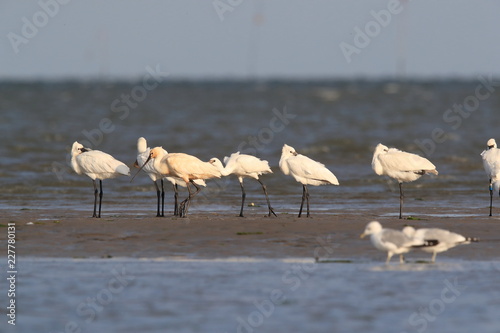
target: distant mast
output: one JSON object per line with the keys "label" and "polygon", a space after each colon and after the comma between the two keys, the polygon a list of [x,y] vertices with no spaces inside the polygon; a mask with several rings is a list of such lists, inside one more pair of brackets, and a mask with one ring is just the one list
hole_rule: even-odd
{"label": "distant mast", "polygon": [[253,1],[254,8],[253,13],[251,19],[252,19],[248,42],[247,55],[247,78],[254,80],[258,78],[258,68],[260,45],[260,28],[265,22],[264,5],[264,1],[256,0],[258,1]]}
{"label": "distant mast", "polygon": [[96,65],[97,69],[97,75],[98,79],[106,79],[109,74],[110,63],[109,48],[109,34],[107,29],[103,27],[97,29],[90,43],[85,50],[85,57],[86,61]]}
{"label": "distant mast", "polygon": [[407,50],[406,43],[408,35],[408,17],[409,5],[408,0],[401,0],[403,11],[396,17],[397,23],[397,49],[396,72],[396,77],[400,80],[406,80],[407,71],[407,63],[406,59],[407,57],[406,52]]}

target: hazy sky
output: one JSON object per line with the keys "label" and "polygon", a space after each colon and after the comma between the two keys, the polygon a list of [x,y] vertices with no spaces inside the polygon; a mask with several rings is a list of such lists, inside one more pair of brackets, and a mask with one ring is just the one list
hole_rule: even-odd
{"label": "hazy sky", "polygon": [[383,0],[350,1],[320,0],[163,0],[159,1],[117,0],[46,0],[32,1],[2,0],[0,4],[0,79],[13,78],[131,78],[144,76],[147,66],[160,68],[174,78],[246,78],[250,77],[309,78],[326,78],[391,77],[404,74],[408,77],[475,77],[480,74],[500,75],[500,1],[483,0],[413,1]]}

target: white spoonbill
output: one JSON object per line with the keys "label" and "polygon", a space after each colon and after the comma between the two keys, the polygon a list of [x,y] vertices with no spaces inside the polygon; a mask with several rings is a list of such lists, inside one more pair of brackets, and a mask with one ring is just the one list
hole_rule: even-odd
{"label": "white spoonbill", "polygon": [[[164,199],[165,195],[163,179],[164,177],[173,185],[174,195],[174,216],[178,216],[178,185],[186,188],[186,184],[182,179],[171,177],[165,177],[156,171],[151,160],[145,164],[145,163],[149,156],[151,148],[147,147],[147,142],[145,138],[140,137],[137,142],[137,148],[138,152],[135,165],[138,169],[141,165],[145,165],[142,170],[146,172],[153,182],[157,192],[157,217],[164,217]],[[202,179],[194,181],[199,185],[206,186],[205,182]],[[168,154],[167,150],[162,149],[161,158]],[[160,180],[161,191],[156,181]],[[160,197],[161,199],[161,213],[160,210]]]}
{"label": "white spoonbill", "polygon": [[372,162],[372,167],[377,175],[386,175],[398,181],[400,192],[400,204],[399,219],[402,219],[402,211],[404,196],[402,185],[405,182],[412,182],[420,178],[422,175],[431,173],[437,175],[439,174],[435,166],[427,159],[415,154],[404,152],[394,148],[389,148],[386,146],[379,143],[375,149]]}
{"label": "white spoonbill", "polygon": [[340,185],[335,175],[322,164],[296,152],[294,148],[285,144],[282,149],[282,154],[279,163],[280,168],[285,175],[291,175],[295,180],[303,185],[303,191],[301,204],[298,217],[301,217],[304,201],[307,201],[307,217],[310,217],[309,206],[309,193],[306,185],[312,185],[316,186],[329,184],[336,185]]}
{"label": "white spoonbill", "polygon": [[[150,150],[147,146],[147,142],[145,138],[140,137],[137,142],[137,156],[136,161],[133,166],[139,167],[144,164],[143,171],[146,172],[153,182],[155,186],[157,194],[157,217],[164,217],[164,196],[165,196],[163,180],[163,176],[155,170],[151,161],[146,164],[145,163],[149,156]],[[156,181],[160,180],[161,190]],[[174,210],[174,216],[177,209],[177,204]],[[160,200],[161,202],[161,212],[160,209]],[[166,155],[167,153],[165,150],[164,152]]]}
{"label": "white spoonbill", "polygon": [[225,168],[222,164],[220,160],[216,158],[212,158],[211,161],[221,172],[222,176],[226,176],[233,174],[237,176],[239,181],[242,193],[242,199],[239,217],[243,217],[243,212],[246,195],[243,183],[244,178],[252,178],[258,181],[261,185],[265,195],[268,206],[268,216],[276,215],[270,204],[266,187],[258,177],[263,174],[273,173],[269,166],[268,161],[260,159],[252,155],[242,154],[238,150],[238,152],[231,154],[230,157],[224,157]]}
{"label": "white spoonbill", "polygon": [[499,189],[500,187],[500,149],[498,149],[495,139],[490,139],[487,143],[487,149],[481,153],[484,168],[490,182],[489,186],[490,194],[490,211],[489,216],[492,216],[493,188],[500,193]]}
{"label": "white spoonbill", "polygon": [[[94,203],[93,217],[100,218],[101,216],[101,207],[103,194],[102,187],[102,180],[117,177],[121,175],[130,176],[130,170],[128,166],[108,154],[101,151],[86,148],[76,141],[72,144],[71,159],[71,164],[74,171],[79,175],[84,174],[91,178],[93,181],[95,198]],[[98,214],[96,213],[96,209],[98,193],[96,179],[99,179],[99,207]]]}
{"label": "white spoonbill", "polygon": [[430,253],[432,253],[432,257],[431,261],[435,262],[437,253],[443,252],[458,245],[465,244],[469,244],[472,242],[479,242],[478,238],[465,237],[461,235],[444,229],[436,228],[423,228],[415,230],[412,226],[405,226],[402,231],[405,235],[417,241],[435,241],[438,243],[432,246],[420,247],[420,250]]}
{"label": "white spoonbill", "polygon": [[[191,199],[201,190],[195,182],[195,180],[202,180],[222,177],[221,176],[221,172],[211,162],[204,162],[194,156],[182,153],[171,153],[164,155],[162,147],[156,147],[151,149],[149,157],[134,176],[153,158],[153,165],[157,172],[165,176],[183,179],[186,184],[189,194],[189,196],[179,204],[179,216],[183,217],[187,217],[188,210]],[[190,183],[196,188],[196,192],[191,192]]]}
{"label": "white spoonbill", "polygon": [[381,224],[377,221],[373,221],[368,223],[364,231],[359,237],[363,238],[370,235],[370,239],[375,248],[381,251],[387,251],[387,256],[386,263],[389,263],[394,254],[399,254],[400,258],[400,263],[404,263],[404,258],[403,254],[409,252],[412,248],[423,247],[436,244],[435,241],[426,242],[422,240],[416,240],[406,235],[401,231],[388,228],[383,228]]}

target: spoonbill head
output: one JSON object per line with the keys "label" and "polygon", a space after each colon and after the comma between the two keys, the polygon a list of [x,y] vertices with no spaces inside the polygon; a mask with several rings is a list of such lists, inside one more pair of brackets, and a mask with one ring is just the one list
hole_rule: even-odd
{"label": "spoonbill head", "polygon": [[492,138],[488,140],[487,145],[488,149],[495,148],[497,148],[496,140],[493,138]]}
{"label": "spoonbill head", "polygon": [[298,154],[293,147],[290,146],[286,144],[284,144],[282,148],[282,153],[281,158],[287,158],[293,156],[297,156]]}
{"label": "spoonbill head", "polygon": [[221,174],[221,176],[228,176],[230,173],[226,169],[220,159],[214,157],[210,159],[209,162],[210,163],[218,169]]}

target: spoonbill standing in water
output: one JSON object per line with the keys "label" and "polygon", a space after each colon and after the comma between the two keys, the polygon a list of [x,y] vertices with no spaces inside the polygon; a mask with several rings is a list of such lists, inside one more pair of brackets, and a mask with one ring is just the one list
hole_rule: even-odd
{"label": "spoonbill standing in water", "polygon": [[[165,178],[172,183],[174,192],[174,216],[178,216],[178,185],[186,188],[186,184],[182,179],[171,177],[165,177],[156,171],[151,160],[145,164],[146,161],[149,157],[151,148],[147,147],[147,143],[146,138],[140,137],[137,142],[137,148],[138,152],[135,165],[138,169],[142,165],[144,165],[143,169],[148,175],[154,183],[157,193],[157,217],[164,217],[164,198],[165,196],[163,178]],[[206,186],[205,182],[202,179],[194,181],[199,185]],[[161,158],[168,154],[167,150],[162,149]],[[160,180],[161,191],[156,181]],[[161,213],[160,210],[160,197],[161,199]]]}
{"label": "spoonbill standing in water", "polygon": [[[164,189],[163,176],[157,172],[153,165],[151,161],[146,164],[145,163],[149,156],[150,150],[147,146],[147,142],[145,138],[140,137],[137,142],[137,157],[134,166],[139,167],[144,164],[143,171],[146,172],[153,182],[155,186],[157,194],[157,217],[164,217],[164,200],[165,194]],[[161,190],[156,181],[160,180]],[[177,209],[177,204],[174,210],[174,216]],[[161,212],[160,209],[160,201],[161,203]],[[164,151],[165,155],[168,152]]]}
{"label": "spoonbill standing in water", "polygon": [[[164,176],[179,178],[185,182],[189,193],[188,197],[179,204],[179,217],[187,217],[189,205],[192,198],[201,190],[195,182],[195,180],[202,180],[222,177],[221,176],[221,172],[211,162],[204,162],[194,156],[182,153],[170,153],[165,155],[161,147],[156,147],[151,149],[149,157],[136,173],[132,179],[136,176],[149,161],[153,159],[153,165],[157,172]],[[191,191],[190,184],[191,184],[197,189],[194,193]]]}
{"label": "spoonbill standing in water", "polygon": [[484,168],[486,173],[489,178],[490,202],[490,211],[489,216],[492,216],[493,188],[500,193],[499,189],[500,187],[500,149],[498,149],[495,139],[490,139],[487,143],[487,149],[481,153]]}
{"label": "spoonbill standing in water", "polygon": [[306,185],[312,185],[316,186],[329,184],[336,185],[340,185],[335,175],[322,164],[296,152],[294,148],[285,144],[282,149],[282,154],[279,163],[280,168],[285,175],[291,175],[295,180],[303,185],[303,191],[301,204],[298,217],[301,217],[304,201],[307,203],[307,217],[310,217],[309,204],[309,193]]}
{"label": "spoonbill standing in water", "polygon": [[222,164],[220,160],[216,158],[212,158],[211,161],[220,171],[223,176],[227,176],[233,174],[237,176],[239,181],[242,193],[242,199],[239,217],[243,217],[243,212],[246,195],[243,183],[244,178],[252,178],[258,181],[261,185],[265,195],[268,207],[268,216],[276,215],[270,204],[266,187],[258,177],[263,174],[273,173],[269,166],[268,161],[262,160],[252,155],[242,154],[238,150],[238,152],[231,154],[230,157],[224,157],[225,168]]}
{"label": "spoonbill standing in water", "polygon": [[372,162],[372,167],[377,175],[386,175],[398,181],[400,192],[400,202],[399,219],[402,219],[402,211],[404,196],[402,185],[405,182],[412,182],[420,178],[422,175],[431,173],[437,175],[439,174],[435,166],[427,159],[415,154],[404,152],[394,148],[389,148],[386,146],[379,143],[375,149]]}
{"label": "spoonbill standing in water", "polygon": [[478,238],[465,237],[461,235],[444,229],[436,228],[427,228],[415,229],[410,226],[405,226],[402,231],[405,235],[418,241],[432,241],[438,243],[434,245],[422,247],[419,249],[425,252],[432,253],[431,261],[435,262],[437,253],[443,252],[458,245],[469,244],[472,242],[479,242]]}
{"label": "spoonbill standing in water", "polygon": [[[84,174],[91,178],[93,181],[95,198],[94,203],[93,217],[100,218],[101,216],[101,207],[103,194],[102,185],[102,180],[117,177],[121,175],[130,176],[130,170],[128,166],[108,154],[98,150],[92,150],[75,141],[72,146],[71,157],[71,164],[74,171],[79,175]],[[98,215],[96,212],[97,198],[99,194],[99,206]],[[99,192],[96,183],[96,179],[99,179]]]}

